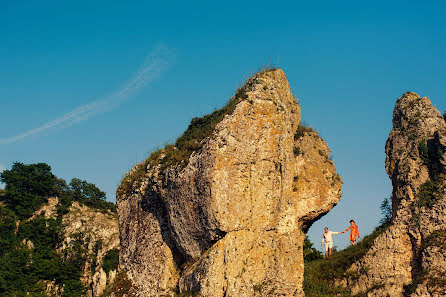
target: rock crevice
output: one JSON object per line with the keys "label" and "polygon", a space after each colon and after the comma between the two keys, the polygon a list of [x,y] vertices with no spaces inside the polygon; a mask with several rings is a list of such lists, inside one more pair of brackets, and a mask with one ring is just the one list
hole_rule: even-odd
{"label": "rock crevice", "polygon": [[264,71],[251,77],[223,109],[199,119],[193,119],[189,127],[177,143],[151,155],[148,159],[131,170],[117,191],[117,200],[121,245],[120,266],[128,272],[128,276],[144,296],[173,295],[175,290],[181,292],[199,292],[203,296],[302,296],[303,265],[302,248],[304,233],[315,220],[329,211],[340,199],[342,182],[329,156],[329,148],[316,132],[300,126],[300,108],[290,91],[288,81],[281,69]]}
{"label": "rock crevice", "polygon": [[[446,280],[446,256],[444,252],[446,237],[446,197],[445,193],[446,153],[446,123],[444,118],[427,97],[422,97],[409,91],[398,99],[393,114],[393,127],[386,144],[386,170],[392,182],[393,187],[392,198],[392,220],[389,228],[376,238],[372,247],[363,258],[349,269],[353,272],[367,271],[359,276],[359,280],[349,280],[349,285],[352,289],[352,293],[368,292],[366,296],[444,296]],[[435,238],[439,241],[431,244],[430,238]]]}

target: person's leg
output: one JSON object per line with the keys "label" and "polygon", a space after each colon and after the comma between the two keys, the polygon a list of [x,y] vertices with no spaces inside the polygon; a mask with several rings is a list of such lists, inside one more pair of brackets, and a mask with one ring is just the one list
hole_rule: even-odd
{"label": "person's leg", "polygon": [[350,241],[352,246],[356,245],[355,244],[353,240]]}
{"label": "person's leg", "polygon": [[329,244],[325,243],[325,256],[327,259],[329,251],[328,245]]}
{"label": "person's leg", "polygon": [[331,256],[332,250],[333,249],[329,248],[328,251],[329,256]]}

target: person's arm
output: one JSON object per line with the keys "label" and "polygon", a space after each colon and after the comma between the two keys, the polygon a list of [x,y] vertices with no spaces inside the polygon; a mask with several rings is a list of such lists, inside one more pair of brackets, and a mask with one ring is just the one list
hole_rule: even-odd
{"label": "person's arm", "polygon": [[321,243],[321,246],[323,246],[324,239],[325,239],[324,235],[323,235]]}
{"label": "person's arm", "polygon": [[332,232],[332,234],[340,234],[346,231],[341,231],[343,232]]}

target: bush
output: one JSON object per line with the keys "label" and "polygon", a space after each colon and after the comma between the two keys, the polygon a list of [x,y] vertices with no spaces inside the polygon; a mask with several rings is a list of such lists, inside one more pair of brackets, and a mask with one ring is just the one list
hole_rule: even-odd
{"label": "bush", "polygon": [[102,268],[106,272],[107,276],[109,272],[113,270],[117,270],[119,263],[119,250],[117,249],[111,249],[113,250],[109,250],[104,257],[103,262]]}
{"label": "bush", "polygon": [[426,139],[424,137],[423,139],[419,141],[418,146],[419,154],[424,164],[430,164],[429,152]]}
{"label": "bush", "polygon": [[423,240],[422,249],[426,249],[427,247],[434,246],[439,247],[444,250],[445,248],[446,250],[446,230],[442,229],[433,232]]}
{"label": "bush", "polygon": [[309,236],[305,236],[303,247],[303,251],[304,261],[307,262],[313,261],[315,260],[322,259],[323,257],[322,253],[317,250],[314,246],[313,244],[308,237]]}
{"label": "bush", "polygon": [[300,151],[302,150],[298,147],[294,147],[294,156],[296,156],[296,157],[304,153],[302,152],[304,151]]}
{"label": "bush", "polygon": [[352,264],[362,258],[372,246],[375,239],[386,230],[389,224],[385,224],[378,227],[369,235],[365,237],[355,245],[338,252],[332,254],[332,256],[326,259],[309,260],[305,261],[304,286],[305,295],[313,297],[320,296],[351,296],[348,290],[336,284],[336,280],[355,276],[348,273],[347,270]]}
{"label": "bush", "polygon": [[439,196],[439,192],[442,187],[441,179],[437,179],[435,180],[429,180],[427,181],[419,187],[419,190],[417,196],[418,207],[425,207],[430,208],[437,202],[440,197]]}
{"label": "bush", "polygon": [[[2,247],[0,259],[0,296],[25,296],[27,292],[33,292],[32,296],[39,296],[45,292],[41,282],[44,280],[51,281],[55,281],[57,285],[64,286],[64,290],[63,297],[70,296],[81,296],[86,290],[80,281],[83,266],[85,262],[85,251],[82,240],[74,245],[69,258],[63,259],[56,253],[56,248],[61,244],[61,218],[50,219],[40,216],[30,221],[26,221],[20,224],[16,236],[15,233],[15,224],[10,224],[6,226],[1,226],[8,231],[2,234],[3,239],[7,240],[9,247],[6,251]],[[31,242],[34,248],[28,249],[27,245],[22,244],[22,240]],[[11,217],[11,213],[6,214],[2,212],[2,222],[7,216]]]}
{"label": "bush", "polygon": [[298,127],[295,133],[294,138],[296,140],[302,137],[306,133],[310,133],[314,132],[317,133],[312,127],[307,125],[305,122],[301,122],[298,126]]}

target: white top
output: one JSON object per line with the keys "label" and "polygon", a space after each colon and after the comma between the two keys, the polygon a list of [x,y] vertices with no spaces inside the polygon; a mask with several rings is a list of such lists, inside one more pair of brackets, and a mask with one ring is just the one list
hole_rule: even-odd
{"label": "white top", "polygon": [[324,241],[324,239],[326,243],[331,242],[332,242],[332,235],[335,234],[339,234],[343,232],[339,232],[329,231],[326,234],[324,231],[323,236],[321,243],[325,242]]}

